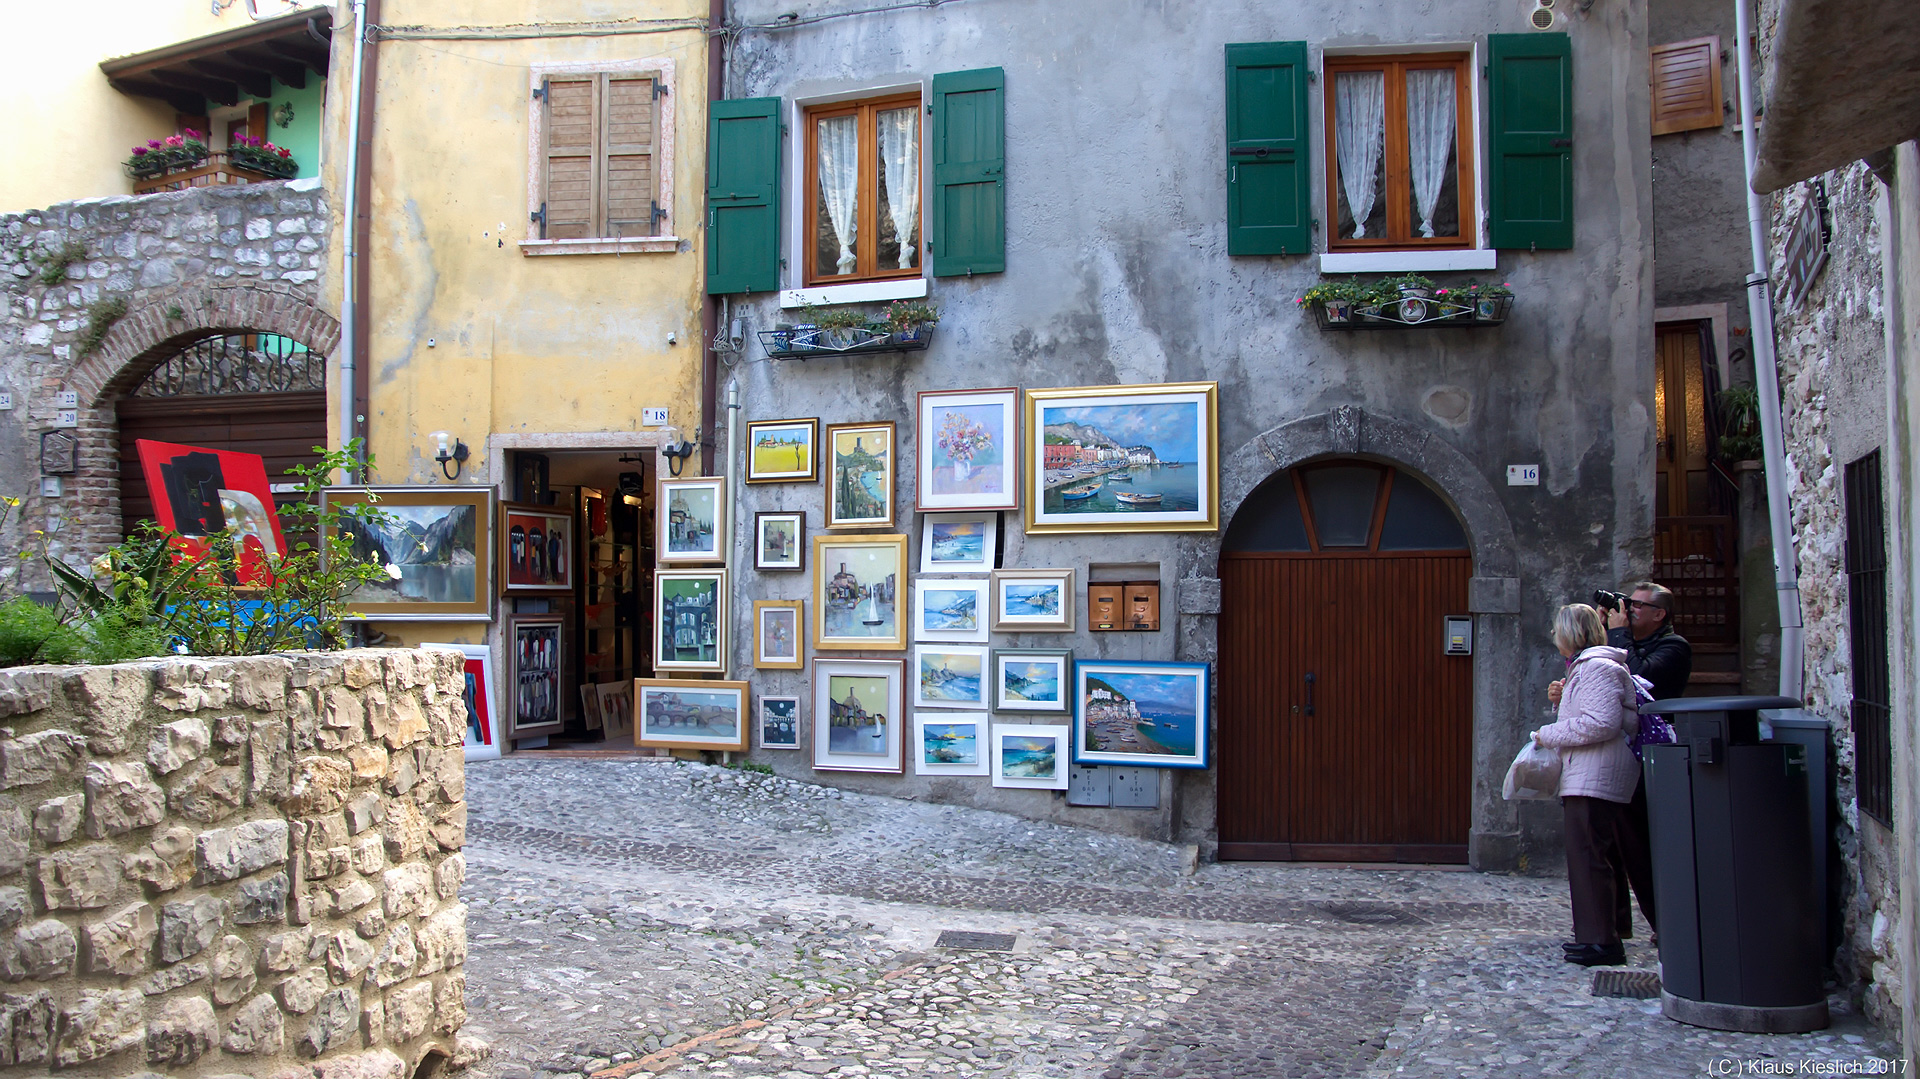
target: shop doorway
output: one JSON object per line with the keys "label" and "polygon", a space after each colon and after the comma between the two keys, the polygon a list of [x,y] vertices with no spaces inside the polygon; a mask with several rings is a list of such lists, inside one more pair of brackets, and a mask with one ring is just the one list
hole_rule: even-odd
{"label": "shop doorway", "polygon": [[1466,614],[1472,560],[1459,518],[1441,496],[1409,472],[1369,461],[1339,459],[1279,473],[1247,498],[1229,526],[1218,571],[1221,581],[1218,786],[1219,854],[1223,859],[1466,863],[1471,823],[1472,655],[1447,655],[1446,616]]}

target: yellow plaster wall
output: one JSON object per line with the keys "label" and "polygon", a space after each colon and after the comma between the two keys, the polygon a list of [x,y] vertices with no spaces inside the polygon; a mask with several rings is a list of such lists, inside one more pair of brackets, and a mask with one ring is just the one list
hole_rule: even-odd
{"label": "yellow plaster wall", "polygon": [[176,112],[163,102],[124,95],[112,89],[98,66],[100,62],[247,25],[251,21],[241,0],[215,15],[208,0],[89,0],[85,3],[7,3],[5,32],[0,35],[0,114],[10,117],[5,169],[0,169],[0,213],[39,208],[67,200],[131,194],[130,182],[120,167],[134,144],[172,134]]}

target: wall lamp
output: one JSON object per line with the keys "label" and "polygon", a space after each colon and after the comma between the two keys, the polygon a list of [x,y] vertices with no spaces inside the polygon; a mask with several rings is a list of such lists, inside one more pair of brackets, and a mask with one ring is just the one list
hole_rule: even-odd
{"label": "wall lamp", "polygon": [[[450,480],[456,480],[460,473],[462,464],[470,457],[469,448],[456,437],[445,431],[438,431],[429,435],[437,442],[437,452],[434,459],[440,463],[444,475]],[[453,469],[447,468],[450,461]]]}
{"label": "wall lamp", "polygon": [[670,476],[679,477],[686,460],[695,451],[692,443],[681,438],[679,430],[674,427],[668,427],[662,432],[659,453],[666,458]]}

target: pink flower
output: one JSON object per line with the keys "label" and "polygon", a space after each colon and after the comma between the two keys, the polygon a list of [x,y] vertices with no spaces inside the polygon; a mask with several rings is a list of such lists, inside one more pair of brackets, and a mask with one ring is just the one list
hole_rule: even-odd
{"label": "pink flower", "polygon": [[175,147],[179,147],[183,145],[183,141],[180,135],[168,136],[164,141],[166,146]]}
{"label": "pink flower", "polygon": [[163,144],[160,140],[148,140],[147,144],[148,148],[155,149],[161,148]]}
{"label": "pink flower", "polygon": [[203,133],[195,129],[183,129],[183,134],[186,138],[193,139],[199,139],[203,137]]}
{"label": "pink flower", "polygon": [[141,146],[136,146],[132,148],[132,154],[135,156],[144,156],[148,151],[147,147]]}
{"label": "pink flower", "polygon": [[283,148],[279,148],[278,151],[280,158],[291,160],[291,154],[290,150]]}

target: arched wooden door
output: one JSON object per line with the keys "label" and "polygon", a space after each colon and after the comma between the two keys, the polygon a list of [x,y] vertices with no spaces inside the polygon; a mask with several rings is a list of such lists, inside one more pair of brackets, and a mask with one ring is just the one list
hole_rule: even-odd
{"label": "arched wooden door", "polygon": [[1466,862],[1471,784],[1471,656],[1445,655],[1445,616],[1465,614],[1472,564],[1463,529],[1446,501],[1411,474],[1365,461],[1336,461],[1299,468],[1274,478],[1251,495],[1234,518],[1223,546],[1218,745],[1219,856],[1227,859],[1462,863]]}

